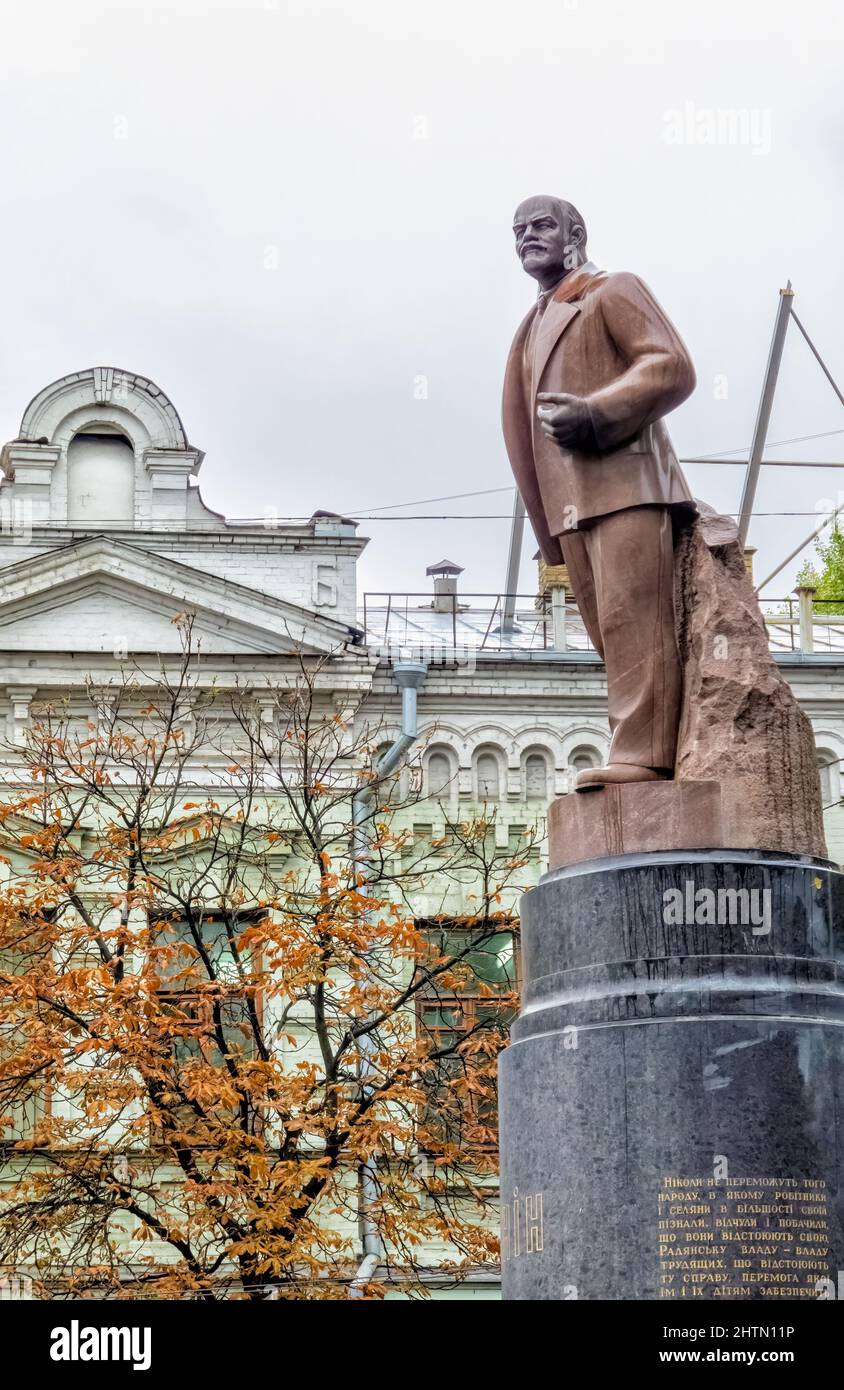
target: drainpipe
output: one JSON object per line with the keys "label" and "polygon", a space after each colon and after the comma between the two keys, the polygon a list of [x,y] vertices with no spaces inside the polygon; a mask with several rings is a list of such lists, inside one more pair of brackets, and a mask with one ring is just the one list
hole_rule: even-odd
{"label": "drainpipe", "polygon": [[[427,673],[427,665],[421,662],[402,661],[394,663],[393,673],[402,695],[401,732],[377,763],[374,778],[356,790],[353,799],[353,833],[352,856],[356,880],[369,880],[366,838],[364,827],[370,812],[370,804],[381,782],[402,763],[408,751],[418,736],[417,692]],[[370,1160],[361,1165],[359,1176],[359,1210],[363,1252],[363,1259],[350,1286],[350,1298],[361,1298],[363,1286],[372,1278],[381,1260],[382,1248],[376,1224],[370,1213],[377,1198],[378,1192],[374,1162]],[[372,1071],[371,1056],[376,1047],[371,1032],[360,1036],[361,1075],[365,1091],[367,1077]]]}

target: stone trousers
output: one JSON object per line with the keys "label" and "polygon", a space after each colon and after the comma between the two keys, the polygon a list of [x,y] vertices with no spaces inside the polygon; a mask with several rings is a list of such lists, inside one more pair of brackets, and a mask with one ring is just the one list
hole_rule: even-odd
{"label": "stone trousers", "polygon": [[563,533],[559,538],[575,597],[590,639],[606,664],[609,719],[612,736],[609,763],[629,763],[672,772],[675,760],[682,682],[674,613],[674,545],[672,515],[667,507],[650,505],[626,509],[606,515],[580,530]]}

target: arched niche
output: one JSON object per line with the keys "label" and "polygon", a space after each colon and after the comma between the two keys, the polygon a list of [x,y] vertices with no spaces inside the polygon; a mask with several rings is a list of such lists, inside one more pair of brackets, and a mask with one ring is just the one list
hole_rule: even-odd
{"label": "arched niche", "polygon": [[494,745],[486,744],[476,750],[474,761],[475,798],[480,802],[494,802],[500,799],[503,788],[506,784],[505,762],[502,750]]}
{"label": "arched niche", "polygon": [[428,796],[447,800],[456,789],[455,779],[455,768],[451,750],[441,744],[436,744],[429,749],[425,763],[425,771]]}
{"label": "arched niche", "polygon": [[567,764],[577,772],[588,769],[597,767],[601,765],[601,754],[597,748],[590,744],[583,743],[571,750]]}
{"label": "arched niche", "polygon": [[133,524],[135,510],[135,453],[128,439],[117,431],[81,430],[73,436],[67,447],[67,519],[69,524]]}
{"label": "arched niche", "polygon": [[828,747],[818,747],[816,751],[816,760],[821,788],[822,804],[825,810],[836,804],[841,798],[841,777],[840,773],[841,761],[834,750]]}
{"label": "arched niche", "polygon": [[528,749],[522,757],[522,795],[525,800],[531,801],[548,802],[550,774],[552,770],[549,758],[545,751],[534,746]]}

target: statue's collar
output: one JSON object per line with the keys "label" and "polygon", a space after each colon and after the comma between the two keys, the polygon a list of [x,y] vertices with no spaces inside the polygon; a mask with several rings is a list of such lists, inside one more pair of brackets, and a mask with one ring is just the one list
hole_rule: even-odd
{"label": "statue's collar", "polygon": [[568,273],[554,290],[550,293],[549,298],[560,303],[569,302],[580,298],[591,281],[597,276],[604,274],[593,261],[588,260],[575,270]]}

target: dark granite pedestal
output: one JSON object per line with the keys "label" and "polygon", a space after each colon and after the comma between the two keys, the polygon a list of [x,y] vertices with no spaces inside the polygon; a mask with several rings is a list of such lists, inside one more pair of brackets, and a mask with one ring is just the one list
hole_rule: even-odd
{"label": "dark granite pedestal", "polygon": [[523,1010],[500,1062],[501,1183],[503,1288],[506,1299],[788,1300],[836,1296],[844,1259],[844,875],[824,860],[755,851],[719,850],[623,855],[556,870],[522,901]]}

